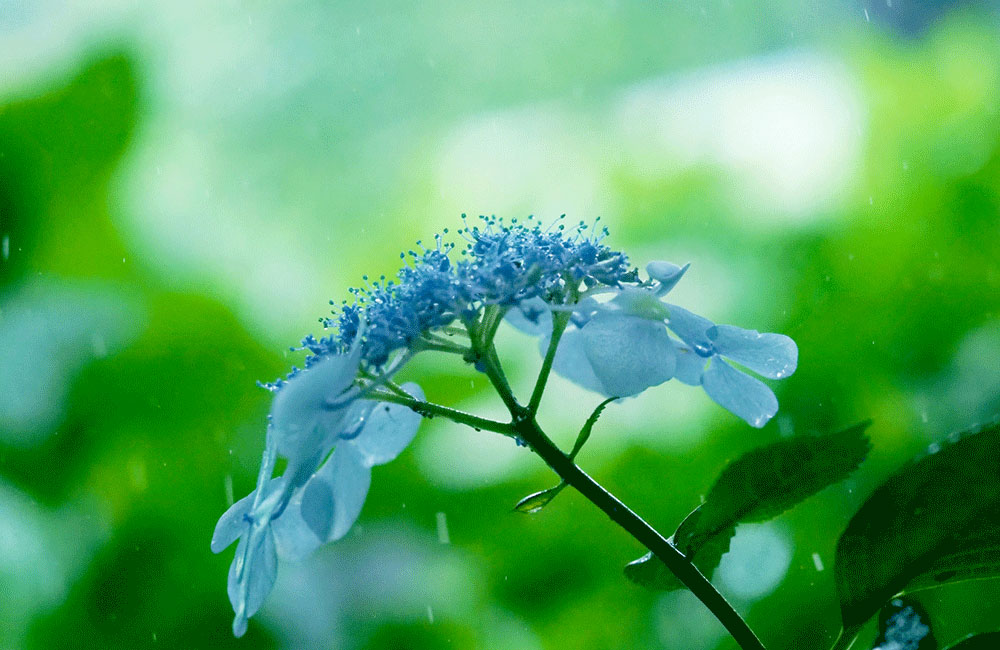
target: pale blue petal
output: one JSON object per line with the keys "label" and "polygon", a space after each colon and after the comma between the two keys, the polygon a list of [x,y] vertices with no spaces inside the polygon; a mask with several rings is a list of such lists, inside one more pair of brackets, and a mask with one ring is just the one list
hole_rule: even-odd
{"label": "pale blue petal", "polygon": [[350,529],[359,516],[370,485],[371,471],[354,446],[348,442],[343,442],[337,446],[329,459],[317,473],[318,480],[323,480],[331,486],[333,497],[334,518],[332,527],[326,541],[334,541],[344,536]]}
{"label": "pale blue petal", "polygon": [[[552,369],[559,375],[584,388],[600,394],[605,394],[604,387],[595,374],[584,348],[584,338],[580,330],[574,327],[570,327],[565,330],[559,342]],[[544,358],[551,337],[545,335],[539,342],[540,352]]]}
{"label": "pale blue petal", "polygon": [[302,504],[305,488],[296,491],[280,516],[271,521],[271,525],[275,540],[278,553],[282,558],[294,561],[302,560],[318,548],[326,540],[326,536],[321,540],[309,527],[302,515]]}
{"label": "pale blue petal", "polygon": [[677,380],[685,384],[693,386],[701,385],[703,373],[707,362],[705,358],[698,355],[688,346],[682,342],[672,341],[675,344],[677,361],[674,376]]}
{"label": "pale blue petal", "polygon": [[778,403],[772,391],[760,381],[735,369],[720,358],[714,357],[701,382],[705,391],[713,400],[751,425],[758,428],[762,427],[774,416],[778,409]]}
{"label": "pale blue petal", "polygon": [[319,540],[324,540],[328,538],[333,522],[335,507],[332,486],[320,477],[313,477],[304,488],[300,508],[302,519]]}
{"label": "pale blue petal", "polygon": [[328,401],[337,397],[349,387],[355,378],[360,359],[360,345],[348,354],[328,356],[293,377],[277,392],[272,405],[271,416],[272,433],[279,452],[287,457],[301,453],[301,448],[315,446],[308,443],[316,436],[320,418],[327,412]]}
{"label": "pale blue petal", "polygon": [[585,354],[607,397],[623,397],[635,395],[650,387],[663,383],[673,376],[676,364],[675,348],[663,324],[640,317],[617,313],[605,313],[597,316],[582,329]]}
{"label": "pale blue petal", "polygon": [[625,314],[655,321],[663,321],[671,314],[666,306],[653,291],[639,288],[624,288],[611,302]]}
{"label": "pale blue petal", "polygon": [[257,490],[233,504],[219,519],[213,533],[210,547],[213,553],[218,553],[229,546],[248,530],[248,525],[245,516],[253,505]]}
{"label": "pale blue petal", "polygon": [[699,355],[708,358],[714,353],[714,347],[707,334],[708,330],[716,325],[709,320],[692,313],[678,306],[669,304],[670,317],[667,324],[670,329]]}
{"label": "pale blue petal", "polygon": [[779,380],[790,375],[796,370],[798,351],[795,342],[787,336],[773,333],[761,333],[755,330],[750,330],[728,325],[720,325],[708,330],[708,336],[713,342],[717,353],[742,365],[765,377]]}
{"label": "pale blue petal", "polygon": [[[422,417],[411,409],[400,404],[379,403],[373,411],[358,436],[348,442],[356,447],[359,455],[368,467],[384,464],[396,458],[414,438],[421,421]],[[413,383],[403,385],[403,390],[419,401],[424,401],[424,395],[419,386]]]}
{"label": "pale blue petal", "polygon": [[669,292],[679,281],[691,264],[686,264],[682,267],[670,262],[662,261],[653,261],[646,265],[646,270],[649,277],[658,281],[659,285],[656,289],[656,294],[662,296]]}
{"label": "pale blue petal", "polygon": [[573,307],[570,322],[578,328],[581,328],[600,312],[606,309],[606,305],[600,303],[592,297],[588,296],[581,300]]}
{"label": "pale blue petal", "polygon": [[233,562],[230,568],[227,590],[235,613],[234,626],[234,634],[239,637],[245,632],[247,619],[258,611],[274,586],[277,570],[277,558],[274,540],[269,526],[260,526],[252,529],[249,535],[242,537]]}
{"label": "pale blue petal", "polygon": [[505,316],[505,321],[516,329],[532,336],[541,336],[551,332],[552,326],[551,312],[547,304],[539,297],[533,297],[508,310]]}

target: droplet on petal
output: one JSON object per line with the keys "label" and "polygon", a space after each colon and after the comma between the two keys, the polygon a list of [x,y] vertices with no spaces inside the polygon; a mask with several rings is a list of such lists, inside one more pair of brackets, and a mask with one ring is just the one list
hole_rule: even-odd
{"label": "droplet on petal", "polygon": [[667,325],[676,335],[702,357],[709,357],[714,354],[715,348],[707,333],[709,329],[716,327],[713,322],[675,305],[667,304],[670,314]]}
{"label": "droplet on petal", "polygon": [[780,379],[790,375],[796,370],[798,354],[797,346],[792,339],[784,335],[772,333],[761,333],[755,330],[750,330],[728,325],[718,325],[708,330],[708,336],[713,342],[717,353],[742,365],[767,378]]}
{"label": "droplet on petal", "polygon": [[715,356],[703,376],[702,384],[705,391],[713,400],[751,425],[758,428],[762,427],[777,413],[778,403],[773,392],[762,382],[737,370],[720,358]]}

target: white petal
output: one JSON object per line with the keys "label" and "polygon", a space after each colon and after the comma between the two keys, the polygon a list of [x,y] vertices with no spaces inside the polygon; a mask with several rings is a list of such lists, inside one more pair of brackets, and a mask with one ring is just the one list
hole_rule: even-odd
{"label": "white petal", "polygon": [[789,376],[796,370],[798,351],[795,342],[787,336],[773,333],[761,333],[755,330],[750,330],[728,325],[719,325],[708,330],[708,336],[712,341],[718,353],[768,378],[779,379]]}
{"label": "white petal", "polygon": [[625,397],[635,395],[650,387],[665,382],[673,376],[676,365],[676,352],[664,325],[659,322],[619,313],[605,313],[597,316],[582,329],[585,353],[593,371],[603,387],[605,396]]}
{"label": "white petal", "polygon": [[[368,467],[384,464],[396,458],[414,438],[423,417],[406,406],[387,403],[378,403],[372,412],[360,433],[347,443],[354,445],[359,455]],[[402,387],[406,392],[419,401],[424,401],[424,396],[419,386],[413,383],[408,383]]]}
{"label": "white petal", "polygon": [[542,336],[551,332],[552,326],[551,312],[548,305],[539,297],[536,297],[523,301],[518,305],[508,310],[505,316],[505,321],[516,329],[532,336]]}
{"label": "white petal", "polygon": [[713,400],[751,425],[758,428],[762,427],[774,416],[778,409],[778,403],[772,391],[760,381],[735,369],[720,358],[714,357],[701,382],[705,391]]}

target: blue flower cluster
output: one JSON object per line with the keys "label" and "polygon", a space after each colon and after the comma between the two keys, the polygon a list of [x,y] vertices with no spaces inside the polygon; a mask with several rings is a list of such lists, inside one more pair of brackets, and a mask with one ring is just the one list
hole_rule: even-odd
{"label": "blue flower cluster", "polygon": [[[402,256],[408,261],[394,282],[381,279],[354,293],[356,299],[324,322],[334,333],[322,338],[305,337],[300,348],[308,351],[305,368],[267,386],[274,392],[262,462],[255,490],[220,517],[210,546],[216,553],[239,541],[230,570],[228,591],[235,613],[234,634],[244,634],[248,618],[258,611],[275,582],[278,556],[296,560],[347,533],[359,515],[369,487],[371,467],[392,461],[414,438],[421,416],[404,405],[376,401],[371,390],[385,384],[414,353],[427,349],[434,332],[457,322],[472,329],[490,306],[514,326],[538,336],[543,355],[550,344],[554,311],[570,312],[570,324],[560,339],[553,366],[560,375],[608,397],[626,397],[675,378],[686,384],[700,385],[711,398],[755,427],[763,426],[778,410],[774,394],[761,381],[733,367],[731,361],[772,380],[786,377],[795,370],[798,349],[789,337],[716,324],[662,300],[688,269],[664,261],[647,265],[648,279],[642,280],[625,255],[602,244],[607,232],[581,224],[567,232],[559,222],[549,227],[483,218],[483,225],[458,230],[465,243],[458,261],[450,258],[455,248],[437,236],[435,247]],[[417,402],[425,401],[419,387],[410,383],[400,388]],[[288,460],[281,476],[273,477],[278,456]]]}
{"label": "blue flower cluster", "polygon": [[[324,325],[335,329],[336,333],[319,339],[311,335],[302,340],[302,348],[310,351],[305,367],[328,355],[341,353],[353,343],[362,322],[366,326],[362,357],[365,362],[376,367],[382,367],[396,351],[409,349],[426,333],[462,320],[473,320],[485,305],[514,306],[528,299],[562,294],[570,282],[588,287],[617,287],[636,282],[636,274],[625,255],[601,244],[608,231],[581,223],[568,231],[560,222],[545,229],[531,217],[527,226],[514,220],[509,224],[495,218],[480,217],[483,226],[465,226],[456,233],[466,241],[459,260],[453,261],[450,256],[455,247],[436,236],[434,248],[400,254],[408,263],[399,273],[397,281],[382,278],[365,288],[351,290],[357,300],[351,304],[343,304],[337,316],[324,320]],[[281,381],[267,385],[272,388],[280,387]]]}

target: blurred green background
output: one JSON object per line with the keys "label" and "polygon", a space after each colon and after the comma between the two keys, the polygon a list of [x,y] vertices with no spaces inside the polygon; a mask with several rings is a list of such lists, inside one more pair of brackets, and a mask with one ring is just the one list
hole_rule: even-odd
{"label": "blurred green background", "polygon": [[[764,430],[752,430],[693,389],[672,383],[608,409],[579,462],[655,525],[668,532],[696,504],[728,460],[766,442],[873,418],[874,452],[859,472],[771,523],[742,527],[714,579],[771,648],[827,648],[840,626],[832,575],[835,538],[877,482],[932,441],[1000,412],[1000,10],[986,2],[812,2],[727,0],[696,3],[556,2],[469,3],[189,2],[157,3],[0,1],[0,648],[511,648],[733,648],[721,628],[689,595],[648,593],[624,580],[620,567],[645,551],[584,500],[569,492],[531,518],[510,511],[517,499],[554,481],[542,463],[507,440],[433,420],[398,461],[376,471],[370,497],[352,534],[300,565],[282,565],[276,590],[242,641],[232,638],[225,580],[232,549],[216,557],[207,548],[216,518],[253,485],[270,397],[254,383],[282,375],[302,355],[287,352],[363,274],[395,273],[399,252],[458,222],[459,213],[593,220],[599,214],[636,265],[660,259],[693,263],[675,301],[714,320],[792,335],[801,351],[799,372],[776,386],[782,411]],[[981,581],[921,594],[942,641],[997,625],[1000,586]],[[501,412],[480,377],[447,359],[427,358],[406,371],[437,401],[489,414]],[[542,423],[565,445],[599,399],[558,379],[544,402]],[[501,353],[522,393],[539,362],[532,343],[514,332],[503,333]]]}

